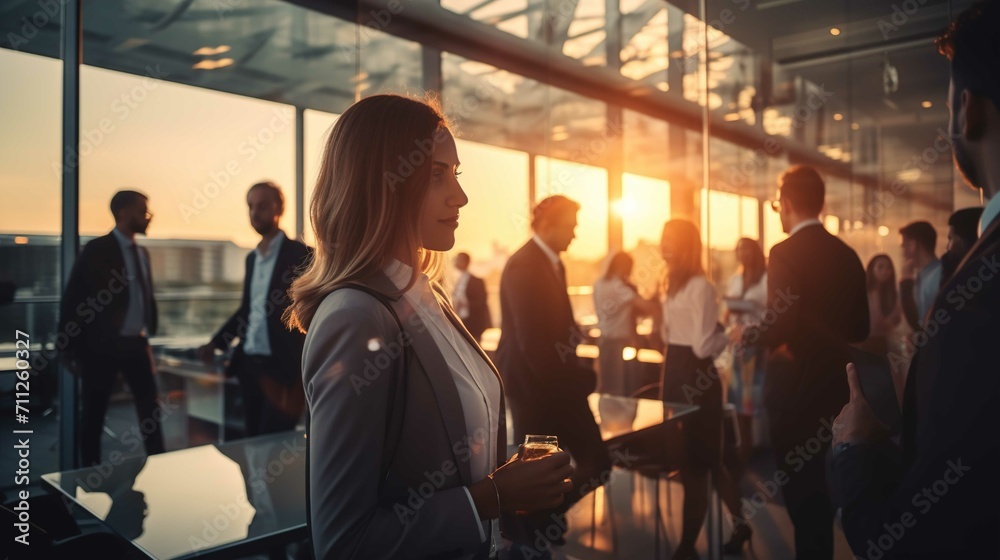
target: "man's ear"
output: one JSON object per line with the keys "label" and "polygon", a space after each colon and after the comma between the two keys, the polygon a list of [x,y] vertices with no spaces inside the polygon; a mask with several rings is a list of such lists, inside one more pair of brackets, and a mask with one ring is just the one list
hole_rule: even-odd
{"label": "man's ear", "polygon": [[975,141],[980,139],[985,132],[986,126],[986,106],[983,104],[991,102],[987,99],[972,93],[967,89],[964,89],[961,94],[961,108],[959,115],[961,128],[960,132],[964,140]]}

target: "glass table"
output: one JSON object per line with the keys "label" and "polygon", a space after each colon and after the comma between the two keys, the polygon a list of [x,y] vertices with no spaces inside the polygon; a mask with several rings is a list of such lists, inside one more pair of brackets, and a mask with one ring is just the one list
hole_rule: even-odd
{"label": "glass table", "polygon": [[[649,451],[668,446],[668,428],[700,409],[697,405],[662,401],[655,399],[634,398],[595,393],[588,396],[588,404],[601,430],[602,438],[610,450],[624,450],[618,457],[642,463],[643,456],[632,456],[632,451],[643,449]],[[709,506],[706,523],[709,546],[708,557],[713,560],[721,558],[721,509],[710,475],[708,484]],[[661,514],[659,502],[660,475],[653,475],[655,497],[656,495],[654,558],[660,558],[660,524]],[[596,528],[593,521],[596,517],[596,500],[594,500],[591,529],[592,535]],[[641,466],[638,463],[623,466],[629,469]]]}
{"label": "glass table", "polygon": [[46,474],[41,477],[46,484],[92,514],[150,558],[161,560],[230,557],[262,551],[307,537],[305,494],[306,439],[303,432],[286,432],[221,444],[200,446],[151,456],[107,461],[96,467]]}

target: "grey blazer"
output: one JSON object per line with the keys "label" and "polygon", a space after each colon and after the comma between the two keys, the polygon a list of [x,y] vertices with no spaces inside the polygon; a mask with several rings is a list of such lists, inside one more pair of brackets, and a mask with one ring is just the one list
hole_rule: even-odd
{"label": "grey blazer", "polygon": [[[302,376],[310,415],[310,491],[313,547],[317,558],[456,558],[473,554],[485,558],[488,552],[490,524],[483,522],[488,538],[482,544],[471,504],[463,487],[475,483],[470,474],[470,443],[459,394],[444,358],[423,321],[404,297],[389,298],[404,328],[402,333],[384,304],[361,290],[342,288],[325,297],[309,326],[304,347]],[[398,374],[406,374],[405,414],[394,458],[384,482],[380,481],[382,453],[386,443],[388,397]],[[462,325],[442,292],[437,295],[447,316],[501,379],[495,367]],[[497,445],[498,462],[506,459],[506,433],[504,404],[501,400]],[[384,294],[397,290],[386,275],[379,272],[365,284]],[[403,345],[411,346],[407,370],[401,373]]]}

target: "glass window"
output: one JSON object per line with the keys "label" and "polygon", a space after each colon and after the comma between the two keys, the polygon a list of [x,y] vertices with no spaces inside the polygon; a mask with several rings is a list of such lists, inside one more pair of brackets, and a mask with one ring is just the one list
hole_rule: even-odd
{"label": "glass window", "polygon": [[[61,87],[63,66],[60,60],[0,48],[0,74],[11,87],[0,88],[0,169],[0,190],[4,199],[0,211],[0,292],[8,298],[13,290],[13,302],[0,305],[0,372],[3,378],[5,399],[13,416],[15,371],[23,371],[15,353],[18,340],[29,344],[29,424],[38,440],[55,442],[54,446],[36,444],[31,449],[30,481],[35,482],[40,474],[57,470],[59,453],[58,425],[61,413],[56,399],[59,386],[56,346],[61,290],[59,282],[62,202],[61,137]],[[0,452],[0,469],[9,474],[17,471],[17,453]],[[12,476],[0,484],[3,489],[15,483]]]}
{"label": "glass window", "polygon": [[658,247],[664,223],[671,218],[670,183],[664,180],[625,173],[623,177],[623,197],[617,204],[613,202],[613,209],[622,217],[624,246],[626,252],[642,246],[654,245]]}
{"label": "glass window", "polygon": [[304,184],[304,241],[307,245],[314,246],[315,240],[310,212],[310,206],[320,170],[327,140],[330,133],[339,115],[313,110],[307,110],[304,114],[304,171],[305,175]]}

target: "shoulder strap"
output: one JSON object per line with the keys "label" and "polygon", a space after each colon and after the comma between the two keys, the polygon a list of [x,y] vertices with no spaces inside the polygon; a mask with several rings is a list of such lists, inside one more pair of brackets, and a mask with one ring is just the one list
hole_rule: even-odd
{"label": "shoulder strap", "polygon": [[[389,470],[394,459],[401,435],[405,415],[406,387],[409,347],[401,342],[402,350],[400,371],[395,374],[390,386],[386,408],[386,430],[383,442],[383,451],[380,463],[380,473],[378,493],[381,494],[384,483],[388,477]],[[357,283],[350,283],[336,287],[333,291],[344,288],[349,288],[364,292],[378,301],[390,312],[402,336],[403,326],[388,297],[384,294],[365,285]],[[305,462],[306,496],[306,516],[307,532],[312,538],[311,515],[311,502],[309,486],[310,476],[310,442],[309,437],[311,418],[306,419],[306,437],[307,441]],[[314,552],[311,546],[309,552]]]}
{"label": "shoulder strap", "polygon": [[[409,347],[401,342],[402,349],[400,370],[391,382],[386,405],[386,427],[380,471],[379,493],[381,492],[383,484],[387,478],[390,467],[394,459],[401,436],[405,411]],[[387,309],[394,320],[401,335],[404,331],[402,324],[388,297],[384,294],[366,285],[357,283],[349,283],[338,288],[349,288],[364,292],[378,301]]]}

